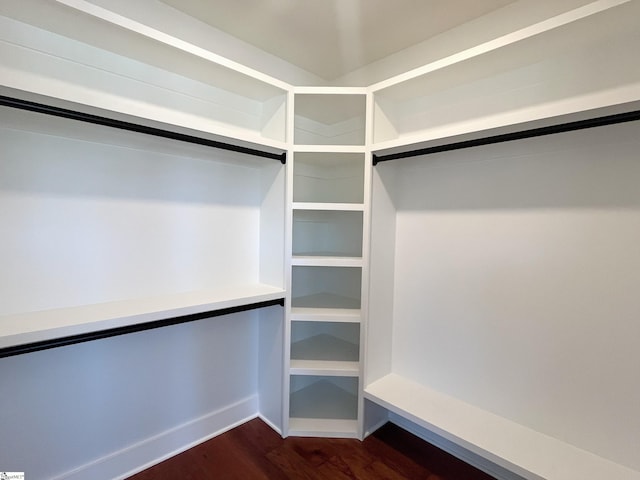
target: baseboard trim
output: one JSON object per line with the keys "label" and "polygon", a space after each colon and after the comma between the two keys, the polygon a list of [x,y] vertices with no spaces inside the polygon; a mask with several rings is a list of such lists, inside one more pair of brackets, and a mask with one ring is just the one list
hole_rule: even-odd
{"label": "baseboard trim", "polygon": [[281,436],[282,436],[282,429],[277,426],[270,420],[261,414],[258,414],[257,417],[259,418],[272,429]]}
{"label": "baseboard trim", "polygon": [[446,452],[452,455],[499,480],[524,480],[524,478],[500,466],[495,464],[484,458],[471,452],[456,444],[428,430],[421,427],[401,416],[389,411],[389,421],[398,426]]}
{"label": "baseboard trim", "polygon": [[52,480],[122,480],[208,440],[257,417],[258,405],[258,395],[253,395],[235,403],[141,441],[53,478]]}

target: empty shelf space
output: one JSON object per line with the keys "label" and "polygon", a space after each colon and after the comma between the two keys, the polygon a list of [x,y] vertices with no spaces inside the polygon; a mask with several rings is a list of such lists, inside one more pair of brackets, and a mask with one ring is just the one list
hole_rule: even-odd
{"label": "empty shelf space", "polygon": [[[621,58],[630,58],[640,45],[635,20],[640,13],[640,8],[636,2],[619,2],[615,5],[595,1],[592,8],[581,7],[451,56],[439,59],[414,71],[415,75],[398,77],[373,86],[375,99],[374,142],[378,148],[383,149],[424,142],[423,147],[518,131],[570,121],[573,115],[587,113],[590,118],[601,116],[595,110],[638,100],[637,90],[640,77],[639,71]],[[592,68],[597,57],[599,69]],[[601,32],[609,32],[605,39]]]}
{"label": "empty shelf space", "polygon": [[[222,63],[210,53],[167,34],[157,41],[142,41],[140,34],[131,23],[116,21],[107,10],[86,9],[77,4],[70,9],[68,5],[52,6],[48,11],[50,25],[69,25],[68,15],[77,16],[78,28],[64,28],[64,41],[60,36],[28,24],[39,25],[41,20],[33,7],[16,5],[23,22],[3,17],[1,25],[3,67],[12,73],[4,75],[6,87],[54,99],[59,104],[64,100],[87,111],[102,110],[119,119],[125,118],[149,125],[164,124],[173,130],[246,142],[282,146],[285,139],[287,85],[263,75],[258,78],[251,72],[243,72]],[[83,24],[91,16],[98,17],[102,29],[88,28]],[[41,82],[38,78],[56,78],[68,87],[63,91],[53,82]],[[114,76],[109,70],[107,57],[117,61],[118,75]],[[122,40],[121,46],[107,39],[113,34]],[[94,44],[109,44],[109,53]],[[132,47],[144,44],[144,48]]]}
{"label": "empty shelf space", "polygon": [[291,362],[290,374],[298,375],[354,376],[358,376],[360,371],[359,358],[359,324],[339,323],[294,322],[292,331]]}
{"label": "empty shelf space", "polygon": [[528,479],[565,480],[583,478],[614,478],[620,480],[640,480],[640,472],[634,471],[571,445],[439,392],[395,374],[389,374],[367,386],[365,390],[365,398],[485,458]]}
{"label": "empty shelf space", "polygon": [[351,257],[358,258],[362,256],[363,223],[363,211],[315,210],[301,210],[295,209],[293,213],[293,251],[294,259],[301,257]]}
{"label": "empty shelf space", "polygon": [[0,316],[0,349],[46,341],[118,328],[128,327],[178,317],[241,307],[284,298],[284,289],[260,283],[229,288],[172,294],[154,297],[126,300],[10,315]]}
{"label": "empty shelf space", "polygon": [[357,392],[358,379],[350,377],[333,377],[292,375],[291,380],[290,409],[290,418],[297,418],[348,420],[356,420],[358,403]]}
{"label": "empty shelf space", "polygon": [[291,336],[292,340],[291,359],[357,361],[359,357],[359,346],[360,328],[359,324],[339,323],[328,322],[324,323],[310,322],[293,322]]}
{"label": "empty shelf space", "polygon": [[311,202],[364,203],[364,175],[365,155],[360,153],[311,152],[296,152],[294,156],[293,169],[293,202]]}
{"label": "empty shelf space", "polygon": [[292,266],[292,307],[317,308],[346,308],[359,309],[361,302],[361,268],[353,267],[309,266]]}
{"label": "empty shelf space", "polygon": [[296,94],[294,102],[295,109],[294,126],[294,143],[298,145],[364,145],[365,137],[365,118],[366,98],[365,94],[324,94]]}

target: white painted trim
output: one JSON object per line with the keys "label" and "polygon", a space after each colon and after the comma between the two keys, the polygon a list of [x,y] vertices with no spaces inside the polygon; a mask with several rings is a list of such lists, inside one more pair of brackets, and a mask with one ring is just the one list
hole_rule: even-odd
{"label": "white painted trim", "polygon": [[258,401],[257,395],[253,395],[226,407],[203,416],[141,441],[55,477],[50,480],[75,480],[126,479],[132,475],[159,463],[257,417]]}
{"label": "white painted trim", "polygon": [[270,420],[261,413],[260,412],[257,416],[257,418],[258,418],[266,424],[279,435],[283,437],[283,431],[279,428]]}
{"label": "white painted trim", "polygon": [[359,145],[312,145],[308,144],[302,145],[297,144],[295,147],[295,153],[362,153],[366,153],[366,147]]}

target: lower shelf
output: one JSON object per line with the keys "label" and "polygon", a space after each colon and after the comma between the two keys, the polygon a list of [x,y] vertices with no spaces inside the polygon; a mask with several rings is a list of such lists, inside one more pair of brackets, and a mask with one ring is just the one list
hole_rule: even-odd
{"label": "lower shelf", "polygon": [[608,478],[620,480],[640,480],[640,472],[635,471],[491,413],[436,391],[395,374],[389,374],[367,386],[364,391],[365,398],[448,440],[453,442],[527,479],[568,480],[592,478]]}
{"label": "lower shelf", "polygon": [[312,437],[354,438],[358,438],[358,422],[354,420],[302,418],[291,418],[289,422],[289,436]]}
{"label": "lower shelf", "polygon": [[134,331],[147,329],[149,324],[175,318],[210,313],[212,317],[216,311],[230,312],[234,310],[270,302],[282,301],[285,294],[284,289],[259,283],[229,288],[180,293],[149,298],[135,299],[10,315],[0,316],[0,357],[62,345],[98,338]]}
{"label": "lower shelf", "polygon": [[358,377],[331,377],[292,375],[291,380],[290,413],[289,434],[297,436],[331,436],[356,438],[358,434],[358,398],[357,394],[358,382]]}

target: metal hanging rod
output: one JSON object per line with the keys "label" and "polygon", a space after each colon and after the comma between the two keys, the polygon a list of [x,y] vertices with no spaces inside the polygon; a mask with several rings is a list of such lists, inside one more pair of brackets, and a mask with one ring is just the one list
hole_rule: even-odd
{"label": "metal hanging rod", "polygon": [[457,142],[441,145],[410,150],[384,155],[373,154],[373,165],[377,165],[380,162],[396,160],[406,158],[450,151],[517,140],[561,133],[584,129],[604,126],[627,122],[640,120],[640,110],[634,111],[553,125],[504,134]]}
{"label": "metal hanging rod", "polygon": [[175,132],[159,128],[146,126],[138,124],[63,108],[0,95],[0,106],[5,106],[84,122],[149,135],[230,151],[280,161],[282,165],[286,163],[286,152],[280,153],[275,153],[204,138]]}
{"label": "metal hanging rod", "polygon": [[147,322],[139,324],[125,326],[98,331],[89,332],[81,334],[46,340],[8,347],[0,348],[0,358],[24,354],[59,347],[61,347],[96,340],[154,329],[220,316],[277,305],[284,306],[284,298],[226,308],[205,312]]}

